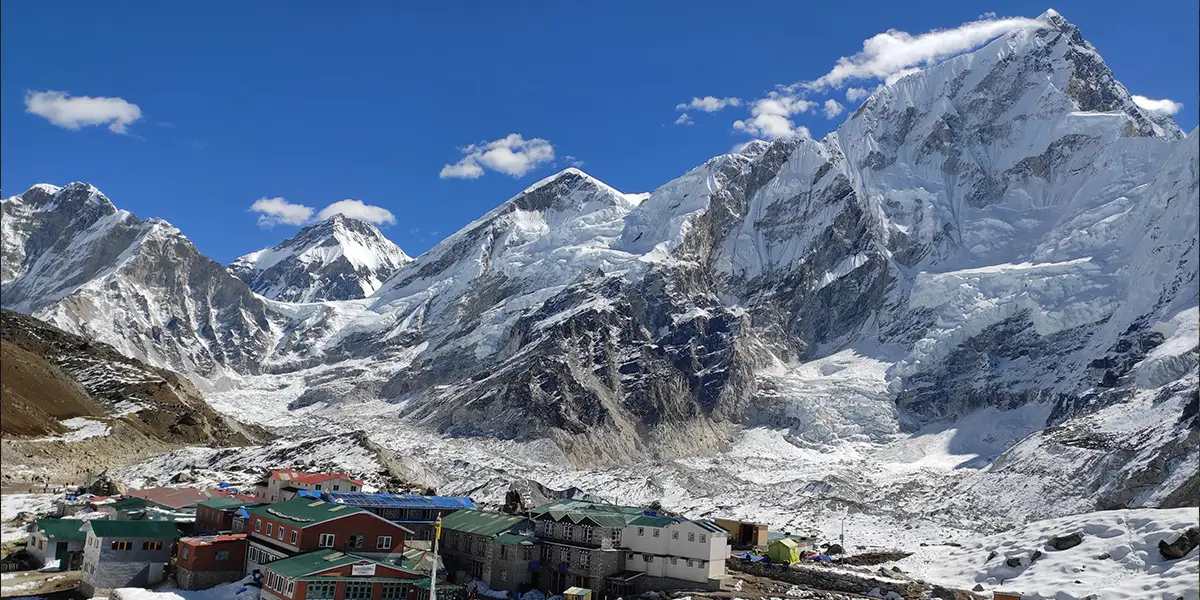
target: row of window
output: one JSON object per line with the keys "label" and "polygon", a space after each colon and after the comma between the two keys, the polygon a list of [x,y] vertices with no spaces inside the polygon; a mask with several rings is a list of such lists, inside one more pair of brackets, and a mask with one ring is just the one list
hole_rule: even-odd
{"label": "row of window", "polygon": [[[659,538],[660,536],[661,529],[657,528],[651,528],[652,532],[652,537]],[[688,542],[696,542],[696,532],[688,532]],[[702,533],[699,536],[699,543],[707,543],[707,535]],[[638,527],[637,532],[637,536],[644,536],[646,527]],[[676,530],[677,531],[672,531],[672,539],[678,540],[680,532]]]}
{"label": "row of window", "polygon": [[[133,549],[133,543],[128,541],[112,541],[110,545],[110,549],[115,550],[127,551]],[[162,541],[148,541],[141,544],[142,550],[162,550]],[[99,545],[98,540],[95,545]]]}
{"label": "row of window", "polygon": [[[306,590],[306,599],[311,600],[334,600],[336,591],[336,582],[308,582]],[[356,600],[370,600],[372,596],[372,582],[347,582],[344,598]],[[408,584],[396,583],[386,583],[382,586],[381,600],[408,600]]]}
{"label": "row of window", "polygon": [[[500,550],[500,558],[503,560],[509,560],[515,557],[515,552],[510,550],[509,545],[501,545]],[[533,546],[525,545],[527,546],[521,546],[521,560],[525,560],[528,561],[533,559]]]}
{"label": "row of window", "polygon": [[247,555],[250,562],[257,564],[264,565],[285,557],[281,554],[271,553],[255,546],[249,546],[247,550]]}
{"label": "row of window", "polygon": [[[365,537],[361,535],[350,535],[346,544],[346,549],[363,549],[365,544]],[[335,534],[329,533],[323,533],[319,535],[318,546],[324,548],[331,548],[335,546],[336,540]],[[377,536],[375,550],[388,550],[392,548],[392,536]],[[298,545],[298,529],[291,529],[289,540],[293,546]],[[265,535],[270,538],[273,534],[273,524],[270,520],[265,522]],[[255,518],[255,532],[263,533],[263,519]],[[285,529],[281,524],[277,530],[278,541],[285,541]]]}
{"label": "row of window", "polygon": [[[579,534],[578,540],[575,535],[577,526],[571,523],[563,523],[559,524],[549,520],[539,521],[538,531],[544,536],[587,543],[595,543],[592,541],[594,528],[589,525],[578,526]],[[613,530],[613,542],[619,542],[620,536],[619,530]],[[556,526],[559,531],[559,535],[555,535]]]}
{"label": "row of window", "polygon": [[295,581],[279,575],[272,571],[267,570],[266,583],[267,587],[281,593],[286,589],[286,593],[289,597],[294,593]]}
{"label": "row of window", "polygon": [[[687,567],[701,566],[707,566],[708,560],[691,559],[685,559]],[[655,555],[649,554],[642,554],[643,562],[650,564],[653,564],[655,559]],[[678,557],[669,557],[671,566],[678,564]],[[630,553],[626,556],[628,560],[632,560],[636,557],[634,553]]]}
{"label": "row of window", "polygon": [[[571,550],[569,548],[552,546],[543,546],[541,555],[543,560],[549,562],[556,560],[563,563],[570,563],[570,554]],[[586,567],[590,565],[590,558],[591,552],[584,550],[576,550],[576,560],[574,564],[577,566]]]}

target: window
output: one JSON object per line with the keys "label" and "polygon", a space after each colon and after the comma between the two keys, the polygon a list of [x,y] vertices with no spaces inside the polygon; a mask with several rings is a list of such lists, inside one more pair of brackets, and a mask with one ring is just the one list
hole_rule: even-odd
{"label": "window", "polygon": [[261,532],[262,519],[255,519],[255,531],[257,532]]}
{"label": "window", "polygon": [[230,557],[230,552],[222,550],[223,551],[216,551],[214,555],[215,561],[227,561]]}
{"label": "window", "polygon": [[[310,600],[333,600],[335,597],[336,583],[332,582],[308,582],[306,597]],[[384,598],[389,598],[386,594],[387,585],[384,585],[385,593]]]}
{"label": "window", "polygon": [[125,541],[113,541],[111,544],[111,549],[116,550],[130,550],[132,546],[131,542]]}
{"label": "window", "polygon": [[148,542],[143,542],[142,547],[143,550],[162,550],[162,541],[146,541]]}
{"label": "window", "polygon": [[350,487],[350,491],[353,492],[359,491],[358,490],[356,485],[351,485]]}
{"label": "window", "polygon": [[360,535],[350,535],[347,544],[347,548],[355,549],[359,549],[363,548],[364,542],[364,536]]}
{"label": "window", "polygon": [[272,535],[273,531],[273,525],[271,522],[267,522],[266,525],[266,534],[269,538]]}
{"label": "window", "polygon": [[563,537],[566,539],[572,539],[573,535],[573,526],[570,524],[564,524],[563,529]]}
{"label": "window", "polygon": [[640,536],[644,536],[644,529],[643,527],[639,527],[637,530],[637,535]]}
{"label": "window", "polygon": [[695,533],[693,532],[689,532],[688,537],[688,541],[690,542],[694,542],[695,540]]}
{"label": "window", "polygon": [[[389,583],[382,584],[381,600],[408,600],[408,591],[407,584]],[[308,598],[313,598],[310,594]]]}
{"label": "window", "polygon": [[672,565],[676,565],[678,561],[678,558],[676,557],[672,557],[670,558],[670,562]]}
{"label": "window", "polygon": [[679,537],[679,532],[677,531],[673,531],[672,534],[672,539],[678,539]]}
{"label": "window", "polygon": [[335,541],[335,534],[324,533],[320,534],[318,546],[325,548],[330,548],[334,547]]}
{"label": "window", "polygon": [[504,582],[508,581],[507,580],[507,573],[506,569],[500,569],[499,572],[499,581]]}
{"label": "window", "polygon": [[592,538],[593,530],[593,526],[583,526],[583,539],[582,541],[590,543]]}
{"label": "window", "polygon": [[522,560],[529,561],[533,559],[533,546],[522,546]]}
{"label": "window", "polygon": [[[332,486],[332,490],[335,491],[339,491],[340,487],[337,483]],[[349,596],[346,597],[349,598]]]}
{"label": "window", "polygon": [[611,538],[613,546],[620,546],[621,542],[621,537],[622,533],[620,528],[614,528],[611,533]]}
{"label": "window", "polygon": [[706,543],[706,534],[700,534],[700,538],[699,539],[700,543]]}
{"label": "window", "polygon": [[653,561],[653,556],[649,554],[642,554],[644,562],[648,563],[652,563]]}
{"label": "window", "polygon": [[484,539],[480,538],[476,540],[476,554],[483,556],[486,552],[485,544]]}
{"label": "window", "polygon": [[315,490],[319,490],[318,491],[322,489],[322,484],[318,484],[315,484]]}
{"label": "window", "polygon": [[281,542],[282,541],[284,540],[285,528],[281,525],[278,530],[278,538]]}
{"label": "window", "polygon": [[289,580],[287,583],[287,593],[290,597],[294,592],[294,586],[295,582],[293,580]]}
{"label": "window", "polygon": [[590,564],[590,551],[578,550],[578,561],[580,566],[584,567],[588,567]]}
{"label": "window", "polygon": [[509,558],[508,545],[501,545],[500,550],[500,557],[502,560],[506,560]]}
{"label": "window", "polygon": [[569,563],[569,549],[565,548],[560,548],[560,561],[564,563]]}
{"label": "window", "polygon": [[686,566],[690,568],[691,567],[693,567],[693,560],[691,559],[687,559],[686,562]]}
{"label": "window", "polygon": [[382,589],[381,600],[407,600],[409,596],[409,584],[401,583],[382,584]]}
{"label": "window", "polygon": [[541,556],[542,560],[549,561],[552,559],[552,550],[550,546],[542,546],[541,551]]}
{"label": "window", "polygon": [[392,547],[391,536],[377,536],[377,549],[389,549]]}
{"label": "window", "polygon": [[656,538],[660,537],[660,531],[658,528],[654,528],[653,531],[653,537]]}
{"label": "window", "polygon": [[345,589],[344,600],[371,600],[373,584],[369,582],[347,582]]}
{"label": "window", "polygon": [[290,542],[293,546],[297,544],[298,535],[298,531],[293,529],[290,535]]}
{"label": "window", "polygon": [[185,560],[188,559],[189,555],[190,548],[187,546],[183,546],[182,550],[181,551],[181,558]]}

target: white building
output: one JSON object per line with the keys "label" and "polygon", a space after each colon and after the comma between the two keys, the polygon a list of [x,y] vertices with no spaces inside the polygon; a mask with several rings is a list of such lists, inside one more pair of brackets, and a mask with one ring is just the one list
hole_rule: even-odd
{"label": "white building", "polygon": [[298,490],[334,492],[357,492],[363,490],[363,482],[342,474],[305,473],[293,470],[275,470],[264,480],[256,483],[255,500],[259,503],[271,503],[287,500],[296,496]]}
{"label": "white building", "polygon": [[728,532],[710,520],[691,521],[677,518],[641,516],[635,519],[622,531],[621,543],[626,549],[625,570],[645,573],[648,577],[662,577],[702,583],[723,579],[726,575],[725,562],[729,555]]}

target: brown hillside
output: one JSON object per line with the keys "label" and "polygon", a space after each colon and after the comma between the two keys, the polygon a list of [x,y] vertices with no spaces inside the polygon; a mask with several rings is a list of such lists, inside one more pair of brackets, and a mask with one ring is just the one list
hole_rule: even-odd
{"label": "brown hillside", "polygon": [[23,436],[42,436],[64,433],[67,429],[58,422],[62,419],[81,416],[98,416],[106,413],[95,403],[84,388],[69,375],[62,372],[58,367],[10,342],[0,339],[0,434]]}

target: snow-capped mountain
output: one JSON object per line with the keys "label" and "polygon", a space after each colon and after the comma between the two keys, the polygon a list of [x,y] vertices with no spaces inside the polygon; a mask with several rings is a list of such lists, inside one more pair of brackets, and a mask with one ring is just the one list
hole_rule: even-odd
{"label": "snow-capped mountain", "polygon": [[247,283],[256,293],[271,299],[292,302],[359,299],[370,295],[397,271],[413,260],[370,223],[336,213],[329,218],[303,228],[297,235],[275,246],[247,254],[234,261],[228,268],[229,272]]}
{"label": "snow-capped mountain", "polygon": [[[574,168],[540,181],[408,263],[364,300],[299,304],[270,301],[214,274],[202,294],[185,274],[202,263],[194,249],[152,264],[131,238],[170,226],[123,217],[126,227],[80,228],[69,218],[43,218],[35,207],[62,195],[40,186],[4,203],[4,304],[96,336],[147,360],[192,374],[210,389],[209,401],[245,420],[328,429],[365,423],[398,445],[418,438],[452,446],[456,452],[429,453],[474,481],[500,478],[543,463],[588,466],[662,460],[622,483],[593,472],[569,474],[626,494],[688,490],[726,504],[778,502],[780,485],[802,496],[916,514],[969,509],[1036,518],[1116,506],[1172,505],[1200,486],[1195,446],[1200,440],[1197,409],[1200,136],[1139,108],[1075,27],[1052,10],[1041,16],[1043,27],[1008,33],[975,52],[931,66],[880,89],[825,139],[758,142],[706,162],[645,196],[622,193]],[[155,338],[150,326],[200,305],[219,318],[175,321],[181,333]],[[763,468],[731,469],[751,456]],[[775,485],[759,498],[747,489]],[[108,252],[86,261],[93,246]]]}
{"label": "snow-capped mountain", "polygon": [[108,342],[124,354],[195,377],[217,379],[223,371],[252,372],[273,335],[265,302],[218,264],[202,255],[177,229],[159,218],[142,220],[127,211],[117,209],[98,189],[86,183],[73,183],[63,188],[41,184],[0,203],[3,216],[3,281],[0,287],[4,307],[34,315],[74,333]]}

